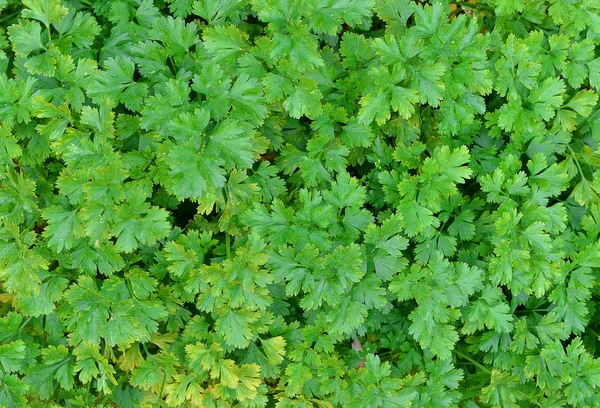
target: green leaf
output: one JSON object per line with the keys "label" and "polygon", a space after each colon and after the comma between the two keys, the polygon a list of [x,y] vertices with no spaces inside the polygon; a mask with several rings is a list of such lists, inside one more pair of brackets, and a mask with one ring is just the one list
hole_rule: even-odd
{"label": "green leaf", "polygon": [[26,393],[30,388],[16,376],[10,374],[2,373],[0,376],[0,404],[8,408],[24,408],[28,407],[28,402],[25,397]]}
{"label": "green leaf", "polygon": [[34,388],[39,396],[44,399],[48,399],[55,389],[55,379],[63,389],[68,391],[72,390],[75,381],[73,367],[74,366],[73,357],[69,355],[69,348],[62,346],[49,346],[42,350],[43,364],[39,364],[24,378],[25,382]]}
{"label": "green leaf", "polygon": [[239,16],[244,13],[244,9],[248,3],[235,0],[225,0],[217,2],[214,2],[210,0],[197,0],[193,2],[193,13],[208,21],[210,25],[221,25],[228,21],[235,21],[239,20]]}
{"label": "green leaf", "polygon": [[135,66],[134,62],[129,58],[125,56],[118,56],[115,58],[108,58],[103,65],[105,70],[99,73],[94,81],[88,88],[88,94],[96,103],[106,96],[110,97],[116,104],[123,103],[128,109],[136,111],[142,106],[143,100],[148,94],[148,88],[146,84],[135,82],[133,78],[134,74]]}
{"label": "green leaf", "polygon": [[580,116],[587,117],[591,114],[593,108],[598,100],[598,95],[592,91],[588,90],[584,90],[579,92],[572,97],[566,105],[566,106],[579,114]]}
{"label": "green leaf", "polygon": [[502,16],[514,14],[523,12],[524,6],[520,1],[516,0],[501,0],[494,2],[496,12],[498,16]]}
{"label": "green leaf", "polygon": [[507,406],[515,407],[519,406],[518,402],[525,399],[525,395],[518,387],[518,376],[497,370],[493,370],[491,373],[490,385],[483,388],[482,391],[482,400],[486,403],[494,405],[503,404]]}
{"label": "green leaf", "polygon": [[111,231],[117,238],[116,247],[118,250],[128,253],[144,245],[152,245],[158,240],[166,237],[169,233],[171,229],[171,225],[167,219],[168,215],[167,211],[162,208],[151,206],[144,201],[144,197],[138,194],[131,197],[129,201],[120,206],[116,212],[116,219]]}
{"label": "green leaf", "polygon": [[[207,154],[215,157],[219,157],[219,161],[223,159],[224,165],[228,168],[233,168],[234,166],[240,169],[250,168],[254,162],[253,157],[254,156],[251,141],[243,127],[237,122],[228,120],[220,123],[213,131],[207,144],[206,151]],[[210,179],[215,188],[219,186],[214,179]]]}
{"label": "green leaf", "polygon": [[125,265],[125,263],[117,251],[114,245],[109,243],[101,244],[98,241],[98,246],[91,247],[84,243],[80,244],[76,249],[71,252],[71,257],[73,262],[73,266],[80,268],[84,271],[90,273],[94,273],[98,272],[104,275],[109,275],[122,269]]}
{"label": "green leaf", "polygon": [[433,107],[438,107],[441,99],[445,90],[445,86],[441,79],[445,71],[445,67],[439,63],[432,64],[424,64],[417,70],[411,85],[418,91],[421,103],[427,103]]}
{"label": "green leaf", "polygon": [[185,145],[178,145],[173,148],[169,154],[170,166],[169,175],[172,181],[172,189],[174,194],[181,199],[188,198],[192,198],[197,199],[204,196],[208,192],[215,191],[213,189],[223,187],[225,183],[224,171],[220,168],[225,162],[217,156],[210,156],[202,154],[196,150],[193,146]]}
{"label": "green leaf", "polygon": [[18,302],[23,313],[27,315],[36,317],[42,315],[51,315],[55,310],[55,302],[60,301],[69,281],[63,277],[50,275],[49,277],[45,277],[44,281],[39,288],[39,293],[24,295],[20,298]]}
{"label": "green leaf", "polygon": [[65,38],[72,41],[78,48],[86,48],[92,45],[95,37],[101,32],[101,28],[94,17],[91,14],[79,12],[75,13],[71,12],[61,22],[56,28],[61,35],[66,34]]}
{"label": "green leaf", "polygon": [[390,109],[390,96],[386,93],[371,93],[360,99],[361,108],[359,112],[358,119],[359,123],[367,125],[371,123],[375,120],[377,124],[381,126],[389,120],[391,116]]}
{"label": "green leaf", "polygon": [[273,37],[273,45],[270,54],[271,58],[288,58],[292,66],[299,70],[307,70],[324,65],[323,60],[317,49],[317,40],[315,36],[309,33],[308,27],[304,26],[292,25],[288,27],[289,34],[281,34]]}
{"label": "green leaf", "polygon": [[5,164],[9,164],[13,158],[17,158],[22,154],[22,150],[18,143],[17,139],[10,133],[10,127],[6,124],[2,124],[4,125],[0,125],[0,163]]}
{"label": "green leaf", "polygon": [[68,9],[61,4],[60,0],[24,0],[23,5],[27,8],[22,11],[22,17],[38,20],[48,27],[52,24],[57,24],[68,14]]}
{"label": "green leaf", "polygon": [[235,64],[238,58],[249,48],[247,44],[248,35],[235,26],[230,25],[228,26],[217,26],[206,29],[203,33],[203,42],[204,46],[208,52],[213,58],[214,63],[218,63],[225,67]]}
{"label": "green leaf", "polygon": [[269,363],[275,366],[281,364],[284,358],[285,352],[286,342],[284,338],[280,336],[276,336],[268,339],[261,339],[260,343],[265,356]]}
{"label": "green leaf", "polygon": [[322,107],[321,103],[322,95],[320,91],[318,90],[316,82],[303,76],[299,81],[297,85],[293,86],[293,90],[289,94],[288,98],[283,103],[284,108],[289,112],[291,117],[296,118],[300,118],[301,116],[314,117],[321,113]]}
{"label": "green leaf", "polygon": [[114,387],[117,383],[114,377],[115,371],[113,367],[95,348],[85,346],[75,350],[74,354],[77,359],[77,361],[73,369],[75,373],[79,373],[79,378],[82,383],[86,384],[92,381],[92,379],[96,379],[96,386],[99,392],[105,394],[109,394],[112,387]]}
{"label": "green leaf", "polygon": [[39,293],[41,281],[41,277],[48,268],[49,263],[34,249],[29,249],[25,248],[19,253],[15,244],[5,244],[0,242],[0,249],[2,256],[0,259],[0,277],[7,292],[12,293],[18,293],[25,296]]}
{"label": "green leaf", "polygon": [[434,36],[439,30],[445,19],[445,15],[441,3],[435,2],[432,6],[426,5],[422,8],[418,7],[414,8],[418,30],[426,37]]}
{"label": "green leaf", "polygon": [[532,91],[529,97],[529,101],[533,103],[533,111],[539,114],[546,121],[550,120],[554,115],[555,109],[559,107],[563,100],[563,96],[565,89],[565,84],[560,78],[548,78],[537,88]]}
{"label": "green leaf", "polygon": [[596,89],[598,91],[600,91],[600,58],[596,58],[588,63],[590,85]]}
{"label": "green leaf", "polygon": [[222,335],[227,345],[236,348],[245,348],[254,339],[255,335],[250,325],[257,320],[256,314],[245,310],[232,310],[225,313],[218,318],[216,322],[217,331]]}
{"label": "green leaf", "polygon": [[414,4],[408,0],[396,1],[398,0],[376,0],[374,8],[378,16],[384,21],[391,24],[395,23],[401,26],[406,26],[406,24],[411,15],[415,12]]}
{"label": "green leaf", "polygon": [[498,289],[488,287],[483,290],[480,298],[469,308],[469,312],[466,316],[465,322],[462,331],[468,334],[473,333],[477,330],[482,330],[484,326],[502,333],[507,333],[511,331],[512,327],[513,316],[510,312],[510,307],[503,301],[501,291]]}
{"label": "green leaf", "polygon": [[350,32],[344,32],[340,46],[340,53],[343,58],[344,68],[353,69],[361,65],[365,65],[372,58],[373,53],[366,40],[363,35]]}
{"label": "green leaf", "polygon": [[140,300],[146,300],[154,291],[157,285],[157,281],[146,271],[139,269],[133,269],[126,273],[125,276],[131,286],[132,294],[134,297]]}
{"label": "green leaf", "polygon": [[18,333],[18,331],[23,319],[23,316],[13,311],[10,311],[4,316],[0,318],[0,340],[4,341],[5,339],[10,338]]}
{"label": "green leaf", "polygon": [[5,373],[10,373],[18,371],[21,371],[21,362],[25,357],[25,351],[26,349],[25,344],[22,340],[18,340],[7,344],[0,345],[0,365]]}
{"label": "green leaf", "polygon": [[393,216],[383,222],[382,226],[377,226],[373,223],[368,227],[365,233],[365,244],[372,246],[373,263],[375,268],[376,274],[384,280],[388,280],[404,266],[406,265],[406,261],[403,257],[402,251],[408,248],[409,241],[400,235],[402,221],[400,216]]}
{"label": "green leaf", "polygon": [[30,74],[38,74],[42,75],[46,77],[53,77],[56,71],[56,65],[57,59],[60,55],[60,52],[54,45],[50,45],[46,51],[36,56],[30,58],[25,62],[25,66]]}
{"label": "green leaf", "polygon": [[29,56],[32,52],[45,49],[45,45],[42,41],[41,34],[41,27],[38,22],[26,21],[12,26],[8,28],[9,37],[16,55]]}
{"label": "green leaf", "polygon": [[372,14],[373,1],[371,0],[357,2],[352,0],[344,0],[340,1],[330,0],[309,0],[307,6],[307,11],[308,21],[312,29],[318,32],[323,32],[327,34],[336,34],[344,23],[351,27],[358,25]]}
{"label": "green leaf", "polygon": [[416,201],[404,200],[398,207],[398,212],[404,215],[403,226],[408,236],[412,237],[422,232],[426,228],[439,225],[439,221],[430,210],[417,203]]}
{"label": "green leaf", "polygon": [[81,276],[76,285],[72,285],[70,289],[65,293],[64,298],[66,302],[63,304],[67,311],[66,327],[70,330],[75,341],[85,341],[93,345],[99,345],[102,332],[110,315],[109,310],[110,301],[98,292],[94,282],[91,277]]}
{"label": "green leaf", "polygon": [[149,38],[160,42],[164,44],[167,54],[176,57],[183,57],[188,51],[192,47],[199,42],[197,34],[197,26],[194,24],[186,24],[184,20],[180,18],[166,17],[161,16],[152,20],[152,29],[149,33]]}
{"label": "green leaf", "polygon": [[470,178],[473,171],[464,165],[469,162],[470,158],[469,152],[465,146],[459,148],[452,151],[446,146],[434,150],[432,157],[425,160],[423,164],[423,169],[424,175],[420,177],[422,182],[428,182],[431,177],[435,177],[433,173],[433,168],[439,169],[440,174],[437,177],[442,177],[454,183],[459,184],[464,183],[466,179]]}
{"label": "green leaf", "polygon": [[412,322],[409,329],[409,333],[417,340],[422,347],[430,350],[432,354],[444,360],[450,358],[455,344],[459,338],[457,333],[452,325],[444,323],[448,320],[449,311],[436,305],[431,301],[426,300],[409,315],[409,318]]}
{"label": "green leaf", "polygon": [[245,74],[241,74],[233,84],[229,92],[229,98],[232,108],[231,117],[240,121],[244,120],[250,122],[256,126],[260,125],[267,115],[268,111],[264,104],[261,86],[255,78],[250,78]]}
{"label": "green leaf", "polygon": [[392,109],[405,119],[409,119],[415,112],[415,108],[414,106],[419,100],[418,92],[416,90],[404,88],[397,86],[393,86],[391,92],[391,98],[390,102]]}
{"label": "green leaf", "polygon": [[48,238],[48,246],[59,253],[64,249],[70,249],[74,246],[78,239],[84,236],[83,226],[77,212],[73,210],[70,211],[58,205],[47,208],[44,212],[44,217],[48,222],[48,226],[44,232],[44,236]]}

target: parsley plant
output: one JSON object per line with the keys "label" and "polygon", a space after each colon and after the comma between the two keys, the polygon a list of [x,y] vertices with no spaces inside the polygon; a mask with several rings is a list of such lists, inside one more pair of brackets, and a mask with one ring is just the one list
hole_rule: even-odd
{"label": "parsley plant", "polygon": [[585,0],[0,0],[0,407],[206,408],[597,407],[600,400],[600,104],[600,1]]}

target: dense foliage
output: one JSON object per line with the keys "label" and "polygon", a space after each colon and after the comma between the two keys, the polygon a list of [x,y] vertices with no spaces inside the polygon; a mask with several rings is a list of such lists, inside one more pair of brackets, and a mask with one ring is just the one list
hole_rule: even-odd
{"label": "dense foliage", "polygon": [[387,0],[0,0],[0,407],[301,407],[596,407],[600,398],[600,288],[600,105],[600,3],[596,0],[477,0],[470,2]]}

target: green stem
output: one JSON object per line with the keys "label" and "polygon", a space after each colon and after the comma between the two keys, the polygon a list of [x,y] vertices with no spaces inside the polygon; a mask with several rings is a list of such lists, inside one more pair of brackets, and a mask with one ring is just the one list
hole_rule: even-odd
{"label": "green stem", "polygon": [[598,338],[600,339],[600,334],[593,329],[589,327],[585,329],[588,331],[589,331]]}
{"label": "green stem", "polygon": [[577,156],[575,152],[573,150],[570,145],[567,145],[567,147],[570,152],[572,157],[575,162],[577,168],[583,181],[587,181],[587,180],[584,174],[581,166],[577,158]]}
{"label": "green stem", "polygon": [[[3,15],[1,19],[0,18],[0,23],[3,22],[10,22],[12,21],[19,16],[22,10],[19,9],[9,14],[7,14]],[[3,10],[2,14],[4,14],[4,12]]]}
{"label": "green stem", "polygon": [[489,369],[473,359],[469,356],[457,350],[454,350],[453,353],[459,357],[468,361],[489,375],[491,375],[491,371]]}
{"label": "green stem", "polygon": [[19,328],[19,330],[11,335],[4,340],[7,341],[11,339],[15,336],[20,335],[20,334],[30,321],[31,321],[32,317],[28,317],[21,325]]}
{"label": "green stem", "polygon": [[476,3],[472,3],[459,1],[457,2],[452,2],[452,4],[456,4],[458,6],[464,7],[472,9],[479,10],[494,11],[494,8],[491,7],[484,4]]}
{"label": "green stem", "polygon": [[449,215],[448,219],[447,219],[443,222],[441,226],[437,231],[437,235],[440,236],[444,230],[445,227],[450,220],[451,217]]}
{"label": "green stem", "polygon": [[227,259],[230,259],[231,255],[231,238],[229,234],[230,233],[226,233],[226,255]]}
{"label": "green stem", "polygon": [[597,114],[600,113],[600,109],[598,109],[596,110],[582,122],[577,126],[578,128],[578,129],[582,127],[594,119]]}
{"label": "green stem", "polygon": [[530,309],[520,310],[516,311],[516,313],[520,313],[522,315],[532,313],[543,312],[547,312],[553,310],[552,308],[538,308],[534,309]]}
{"label": "green stem", "polygon": [[164,388],[166,381],[166,369],[163,376],[163,379],[161,385],[159,396],[159,400],[161,400],[161,406],[163,405],[162,402]]}
{"label": "green stem", "polygon": [[177,65],[176,65],[174,60],[172,56],[169,56],[168,58],[170,62],[171,63],[169,68],[174,78],[175,77],[177,76]]}
{"label": "green stem", "polygon": [[52,40],[50,24],[46,25],[46,26],[48,34],[48,38],[49,42],[52,42]]}
{"label": "green stem", "polygon": [[33,317],[28,317],[25,321],[19,328],[19,332],[23,330],[31,320],[32,318]]}

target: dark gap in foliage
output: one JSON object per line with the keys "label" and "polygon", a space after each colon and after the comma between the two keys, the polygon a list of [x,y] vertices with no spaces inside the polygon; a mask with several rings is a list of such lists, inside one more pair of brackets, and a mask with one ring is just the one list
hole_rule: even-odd
{"label": "dark gap in foliage", "polygon": [[171,212],[173,216],[175,226],[185,229],[189,222],[193,220],[195,215],[197,214],[198,204],[193,202],[189,199],[185,199]]}
{"label": "dark gap in foliage", "polygon": [[139,82],[137,81],[143,80],[143,78],[139,71],[140,70],[135,69],[133,73],[133,81],[135,82]]}

